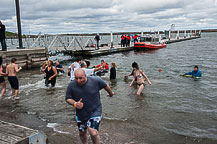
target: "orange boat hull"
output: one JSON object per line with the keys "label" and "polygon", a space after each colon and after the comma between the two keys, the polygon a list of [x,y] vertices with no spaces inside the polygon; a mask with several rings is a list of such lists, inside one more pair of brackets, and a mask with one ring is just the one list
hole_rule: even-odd
{"label": "orange boat hull", "polygon": [[134,44],[134,48],[139,49],[155,49],[166,48],[167,45],[165,44],[152,44],[141,42],[137,42]]}

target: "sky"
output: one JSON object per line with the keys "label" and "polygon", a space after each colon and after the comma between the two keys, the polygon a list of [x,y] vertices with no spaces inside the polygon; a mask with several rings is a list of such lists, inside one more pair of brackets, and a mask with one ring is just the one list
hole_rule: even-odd
{"label": "sky", "polygon": [[[43,34],[60,34],[83,33],[87,33],[118,32],[134,32],[168,30],[171,28],[171,24],[175,24],[175,30],[196,29],[217,29],[217,0],[20,0],[20,4],[22,28],[22,34],[37,34],[40,32]],[[15,0],[0,0],[0,19],[6,27],[7,31],[17,32],[16,12],[15,5]]]}

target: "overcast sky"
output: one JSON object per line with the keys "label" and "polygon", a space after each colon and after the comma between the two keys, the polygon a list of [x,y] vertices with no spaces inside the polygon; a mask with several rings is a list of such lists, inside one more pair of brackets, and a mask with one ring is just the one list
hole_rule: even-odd
{"label": "overcast sky", "polygon": [[[84,33],[107,32],[113,31],[114,32],[146,31],[163,30],[170,29],[171,24],[175,24],[175,29],[204,29],[217,28],[217,0],[20,0],[21,15],[22,23],[22,32],[26,34],[36,34],[40,32],[52,34],[59,33],[59,34],[66,33]],[[8,31],[17,32],[15,8],[15,0],[0,0],[0,20],[5,24]]]}

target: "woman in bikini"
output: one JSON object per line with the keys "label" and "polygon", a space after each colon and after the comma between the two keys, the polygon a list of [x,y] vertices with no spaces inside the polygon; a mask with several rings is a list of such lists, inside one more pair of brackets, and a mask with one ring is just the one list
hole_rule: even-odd
{"label": "woman in bikini", "polygon": [[151,84],[151,82],[150,81],[143,71],[139,69],[139,67],[137,63],[135,61],[132,65],[133,69],[133,75],[134,77],[130,85],[130,87],[132,86],[135,81],[136,81],[137,87],[138,88],[137,95],[140,95],[142,92],[145,86],[145,82],[143,78],[144,77],[146,81],[147,81],[150,86]]}

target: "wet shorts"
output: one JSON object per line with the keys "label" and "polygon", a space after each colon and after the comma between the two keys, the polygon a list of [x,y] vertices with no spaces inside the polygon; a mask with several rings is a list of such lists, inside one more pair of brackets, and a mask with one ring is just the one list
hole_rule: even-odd
{"label": "wet shorts", "polygon": [[0,76],[0,83],[5,82],[4,76]]}
{"label": "wet shorts", "polygon": [[12,89],[18,90],[19,88],[19,84],[18,80],[16,76],[8,76],[8,80],[10,84]]}
{"label": "wet shorts", "polygon": [[99,130],[99,126],[102,118],[102,116],[98,116],[90,118],[88,121],[83,122],[79,120],[77,116],[76,115],[76,119],[79,131],[84,131],[89,127],[97,130],[98,131]]}

